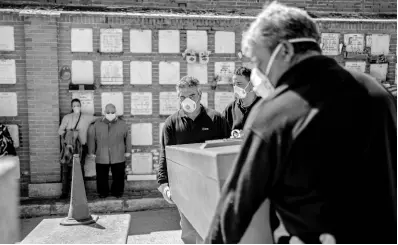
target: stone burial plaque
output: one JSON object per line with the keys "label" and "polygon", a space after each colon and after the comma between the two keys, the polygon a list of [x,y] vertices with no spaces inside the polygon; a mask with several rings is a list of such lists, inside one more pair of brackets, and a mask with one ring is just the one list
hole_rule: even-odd
{"label": "stone burial plaque", "polygon": [[1,35],[0,42],[0,51],[13,51],[15,50],[14,33],[14,27],[12,26],[0,26],[0,31]]}
{"label": "stone burial plaque", "polygon": [[75,84],[93,84],[94,82],[93,65],[93,61],[89,60],[73,60],[72,63],[72,83]]}
{"label": "stone burial plaque", "polygon": [[215,34],[215,53],[235,53],[235,33],[233,32],[217,31]]}
{"label": "stone burial plaque", "polygon": [[132,124],[131,125],[131,137],[132,145],[136,146],[139,145],[152,145],[152,124],[150,123],[134,123]]}
{"label": "stone burial plaque", "polygon": [[201,99],[200,103],[205,107],[207,108],[208,106],[208,93],[206,92],[202,92]]}
{"label": "stone burial plaque", "polygon": [[8,124],[4,125],[6,126],[8,130],[13,141],[15,149],[16,148],[18,148],[20,144],[19,139],[19,130],[18,125],[13,125]]}
{"label": "stone burial plaque", "polygon": [[230,84],[232,81],[233,71],[234,73],[235,67],[235,63],[233,62],[215,62],[215,75],[219,77],[218,83],[221,84]]}
{"label": "stone burial plaque", "polygon": [[352,70],[357,70],[355,71],[363,72],[364,74],[366,66],[366,62],[364,61],[347,61],[345,64],[345,68]]}
{"label": "stone burial plaque", "polygon": [[153,170],[153,164],[152,153],[133,153],[131,156],[131,167],[133,174],[152,174]]}
{"label": "stone burial plaque", "polygon": [[387,63],[382,63],[384,64],[370,64],[370,75],[374,77],[377,81],[381,82],[386,80],[388,65]]}
{"label": "stone burial plaque", "polygon": [[71,33],[71,51],[74,52],[93,52],[93,33],[91,28],[72,28]]}
{"label": "stone burial plaque", "polygon": [[364,35],[362,34],[344,34],[344,43],[346,47],[346,51],[349,52],[355,52],[360,53],[364,51]]}
{"label": "stone burial plaque", "polygon": [[123,34],[122,29],[100,29],[100,52],[107,53],[118,53],[123,52],[122,35]]}
{"label": "stone burial plaque", "polygon": [[131,95],[131,114],[134,115],[151,115],[152,113],[152,93],[150,92],[132,92]]}
{"label": "stone burial plaque", "polygon": [[78,98],[81,102],[81,110],[82,112],[87,114],[94,115],[94,96],[93,92],[73,92],[72,95],[72,99]]}
{"label": "stone burial plaque", "polygon": [[123,61],[102,61],[101,64],[101,84],[108,85],[122,85],[123,83]]}
{"label": "stone burial plaque", "polygon": [[167,62],[161,61],[159,64],[159,84],[176,84],[180,79],[180,63],[178,62]]}
{"label": "stone burial plaque", "polygon": [[11,59],[7,60],[0,60],[0,84],[16,84],[16,69],[15,60]]}
{"label": "stone burial plaque", "polygon": [[159,53],[179,53],[180,51],[180,35],[178,30],[159,30]]}
{"label": "stone burial plaque", "polygon": [[16,116],[18,115],[17,110],[17,94],[12,92],[0,92],[0,117],[11,117]]}
{"label": "stone burial plaque", "polygon": [[386,34],[372,34],[371,37],[371,54],[374,55],[379,55],[383,54],[385,55],[389,54],[390,42],[390,35]]}
{"label": "stone burial plaque", "polygon": [[130,84],[138,85],[151,84],[152,82],[152,63],[149,61],[131,61],[130,66]]}
{"label": "stone burial plaque", "polygon": [[123,115],[124,113],[123,93],[124,92],[103,92],[101,95],[102,114],[104,114],[106,105],[110,103],[112,103],[116,108],[116,114],[119,115]]}
{"label": "stone burial plaque", "polygon": [[178,97],[177,96],[177,92],[160,92],[159,97],[159,103],[160,107],[159,114],[162,115],[170,115],[174,113],[179,110],[179,106],[180,106]]}
{"label": "stone burial plaque", "polygon": [[204,84],[208,83],[208,79],[207,64],[191,63],[193,64],[189,63],[187,65],[187,72],[188,76],[192,76],[198,79],[200,83],[200,84]]}
{"label": "stone burial plaque", "polygon": [[321,40],[322,54],[325,55],[338,55],[339,53],[339,33],[322,33],[321,36]]}
{"label": "stone burial plaque", "polygon": [[130,52],[135,53],[151,53],[152,51],[152,31],[150,30],[136,30],[132,29],[131,31],[130,29]]}
{"label": "stone burial plaque", "polygon": [[205,31],[196,31],[188,30],[187,33],[187,49],[196,51],[197,52],[207,51],[208,49],[208,43],[207,32]]}
{"label": "stone burial plaque", "polygon": [[215,92],[215,110],[220,112],[221,114],[228,104],[234,100],[234,93],[232,92]]}

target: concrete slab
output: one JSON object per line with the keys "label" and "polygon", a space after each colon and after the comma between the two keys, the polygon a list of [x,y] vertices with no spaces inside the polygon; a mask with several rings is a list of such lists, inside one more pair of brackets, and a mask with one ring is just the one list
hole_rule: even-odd
{"label": "concrete slab", "polygon": [[47,219],[43,219],[36,227],[21,243],[24,244],[125,244],[127,240],[131,217],[129,214],[119,214],[115,215],[100,215],[97,223],[90,225],[66,226],[61,226],[60,223],[63,218]]}

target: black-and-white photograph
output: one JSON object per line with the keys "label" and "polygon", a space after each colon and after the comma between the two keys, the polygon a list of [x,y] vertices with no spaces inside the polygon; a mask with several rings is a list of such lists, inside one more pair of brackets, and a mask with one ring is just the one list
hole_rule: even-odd
{"label": "black-and-white photograph", "polygon": [[316,0],[0,0],[0,243],[11,244],[397,244],[397,0]]}

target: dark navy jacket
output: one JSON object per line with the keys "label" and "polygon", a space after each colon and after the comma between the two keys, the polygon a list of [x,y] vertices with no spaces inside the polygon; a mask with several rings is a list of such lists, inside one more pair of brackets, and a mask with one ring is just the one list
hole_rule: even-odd
{"label": "dark navy jacket", "polygon": [[206,242],[211,243],[238,243],[243,235],[254,214],[264,200],[270,199],[290,235],[297,236],[305,243],[319,243],[319,234],[329,233],[335,236],[337,243],[397,243],[397,237],[396,174],[397,162],[397,143],[396,102],[392,95],[374,79],[365,74],[347,71],[331,58],[319,55],[306,59],[295,65],[281,77],[277,84],[277,89],[271,98],[259,102],[253,109],[245,125],[247,131],[241,151],[237,158],[232,171],[224,186]]}
{"label": "dark navy jacket", "polygon": [[223,113],[223,116],[227,121],[229,128],[231,131],[236,129],[238,130],[242,130],[251,110],[257,102],[261,100],[261,97],[257,97],[250,106],[246,107],[243,107],[240,99],[235,99],[232,103],[228,104]]}

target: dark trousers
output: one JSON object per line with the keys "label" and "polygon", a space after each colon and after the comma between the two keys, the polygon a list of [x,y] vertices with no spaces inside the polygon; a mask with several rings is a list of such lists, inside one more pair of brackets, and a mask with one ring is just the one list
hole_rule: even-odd
{"label": "dark trousers", "polygon": [[[72,168],[73,162],[72,165],[69,165],[65,164],[61,165],[62,177],[62,195],[69,195],[71,186],[70,187],[72,176]],[[84,169],[86,154],[87,156],[88,149],[87,145],[83,145],[82,148],[82,159],[80,159],[81,168],[83,179],[84,181],[85,177],[85,173]],[[84,182],[84,186],[85,186],[85,182],[83,181]]]}
{"label": "dark trousers", "polygon": [[124,193],[125,171],[125,161],[120,163],[110,164],[96,164],[96,170],[97,190],[98,194],[104,196],[108,196],[109,192],[109,186],[108,182],[109,178],[109,167],[112,173],[112,177],[111,194],[114,196],[120,196]]}

